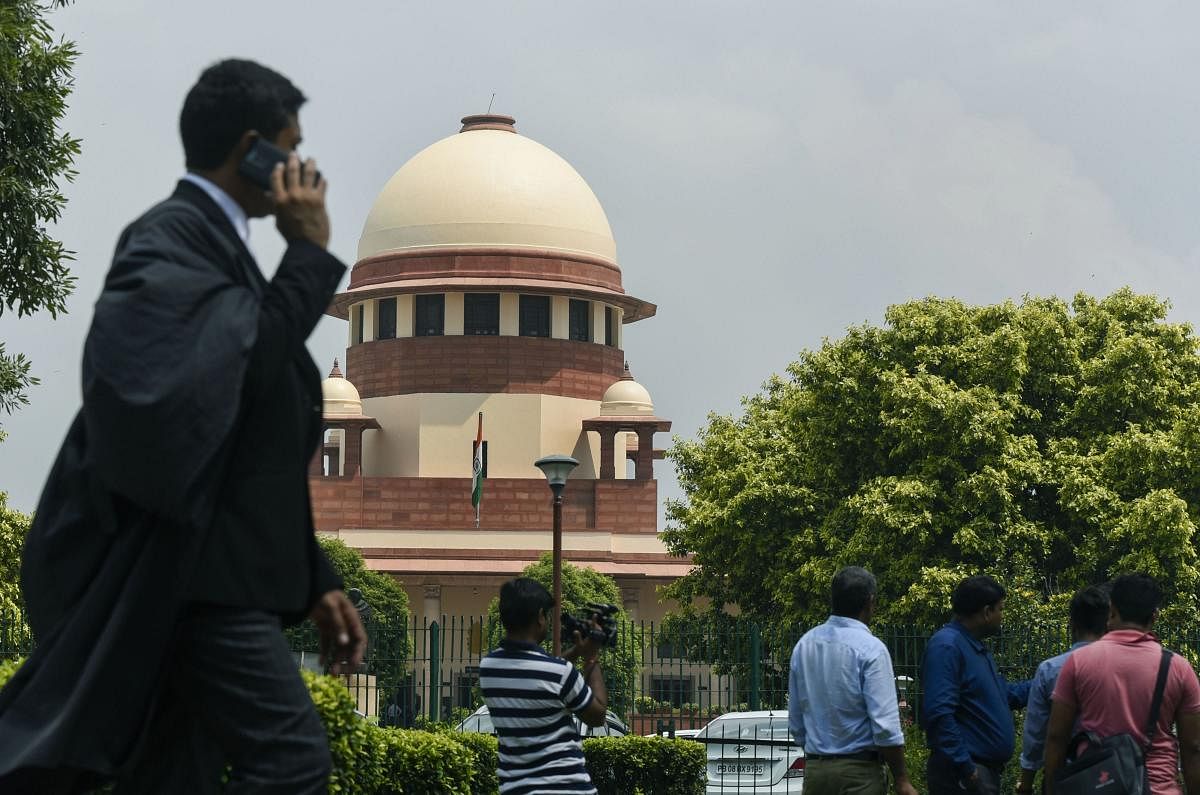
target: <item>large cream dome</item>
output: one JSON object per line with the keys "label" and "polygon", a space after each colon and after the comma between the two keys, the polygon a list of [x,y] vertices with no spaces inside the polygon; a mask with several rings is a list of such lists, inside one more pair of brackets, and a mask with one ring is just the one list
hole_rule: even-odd
{"label": "large cream dome", "polygon": [[501,115],[464,118],[464,131],[435,142],[410,159],[388,180],[368,215],[359,244],[358,261],[383,254],[472,249],[532,250],[598,258],[616,264],[616,249],[607,217],[589,186],[568,162],[546,147],[513,131],[511,119]]}

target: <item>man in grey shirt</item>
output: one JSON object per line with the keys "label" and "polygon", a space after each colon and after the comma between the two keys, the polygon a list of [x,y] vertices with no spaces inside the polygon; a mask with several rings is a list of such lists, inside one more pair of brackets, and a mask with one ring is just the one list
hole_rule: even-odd
{"label": "man in grey shirt", "polygon": [[1106,590],[1096,586],[1089,586],[1074,594],[1070,606],[1070,626],[1073,643],[1068,651],[1044,661],[1038,667],[1031,687],[1025,719],[1020,765],[1021,770],[1016,792],[1020,795],[1033,795],[1036,772],[1043,768],[1045,740],[1051,705],[1051,698],[1060,672],[1070,654],[1105,635],[1109,611],[1109,598]]}

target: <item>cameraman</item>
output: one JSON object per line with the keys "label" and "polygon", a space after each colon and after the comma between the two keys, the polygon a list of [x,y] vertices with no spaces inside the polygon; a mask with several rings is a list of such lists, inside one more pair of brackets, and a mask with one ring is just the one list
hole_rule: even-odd
{"label": "cameraman", "polygon": [[[598,660],[601,644],[592,638],[575,633],[575,643],[560,659],[545,652],[539,644],[546,638],[551,610],[559,608],[543,585],[529,578],[516,578],[501,586],[499,612],[507,635],[498,648],[480,662],[480,686],[499,739],[499,778],[501,795],[565,790],[581,793],[596,793],[585,767],[581,741],[571,713],[590,727],[603,726],[607,711],[607,693]],[[582,676],[572,663],[580,658],[585,662]]]}

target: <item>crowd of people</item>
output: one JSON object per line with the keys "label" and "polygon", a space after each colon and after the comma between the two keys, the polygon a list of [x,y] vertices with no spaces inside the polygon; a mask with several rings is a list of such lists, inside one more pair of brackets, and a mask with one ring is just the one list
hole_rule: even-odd
{"label": "crowd of people", "polygon": [[[1071,649],[1041,663],[1031,681],[1007,682],[984,640],[1001,632],[1007,591],[992,577],[980,574],[961,581],[952,593],[952,619],[930,638],[922,663],[919,719],[929,751],[925,782],[931,795],[971,793],[995,795],[1001,791],[1002,773],[1014,755],[1016,740],[1014,711],[1025,711],[1016,795],[1030,795],[1039,780],[1045,793],[1076,791],[1066,784],[1078,771],[1071,766],[1077,751],[1104,747],[1110,738],[1127,736],[1145,786],[1154,795],[1200,792],[1200,681],[1185,657],[1165,651],[1152,630],[1164,595],[1158,583],[1147,574],[1125,574],[1102,586],[1086,587],[1073,596],[1070,606]],[[893,665],[887,647],[868,629],[877,607],[876,578],[862,567],[846,567],[832,581],[831,618],[803,635],[792,652],[789,679],[789,729],[806,754],[806,791],[811,795],[882,795],[888,788],[888,770],[897,795],[912,795],[916,791],[908,774]],[[1119,792],[1122,783],[1103,769],[1085,791]]]}

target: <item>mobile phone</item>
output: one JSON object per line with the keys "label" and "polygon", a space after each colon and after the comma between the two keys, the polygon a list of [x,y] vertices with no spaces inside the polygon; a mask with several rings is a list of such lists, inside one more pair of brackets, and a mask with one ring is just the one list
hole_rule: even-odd
{"label": "mobile phone", "polygon": [[271,189],[271,174],[278,163],[287,163],[289,153],[258,136],[239,165],[239,173],[261,188],[268,191]]}

